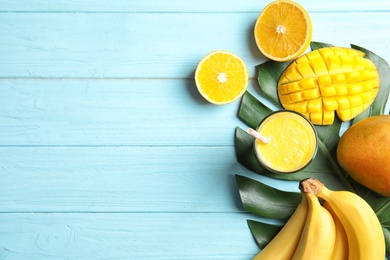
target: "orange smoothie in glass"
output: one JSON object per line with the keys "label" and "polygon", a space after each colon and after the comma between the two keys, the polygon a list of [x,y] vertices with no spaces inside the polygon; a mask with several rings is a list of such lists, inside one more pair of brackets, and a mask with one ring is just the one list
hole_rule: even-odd
{"label": "orange smoothie in glass", "polygon": [[277,173],[290,173],[298,171],[307,166],[315,156],[318,148],[318,138],[316,130],[310,121],[302,115],[293,111],[282,110],[273,113],[265,118],[260,124],[256,131],[268,140],[266,142],[255,139],[254,147],[257,158],[264,168]]}

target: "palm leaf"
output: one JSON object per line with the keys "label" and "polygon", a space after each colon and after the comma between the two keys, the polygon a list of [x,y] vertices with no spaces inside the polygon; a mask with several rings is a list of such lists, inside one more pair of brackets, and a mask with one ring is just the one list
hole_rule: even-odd
{"label": "palm leaf", "polygon": [[290,192],[277,189],[244,176],[236,175],[236,179],[242,203],[245,209],[250,212],[261,217],[277,219],[284,219],[290,217],[299,203],[301,202],[302,196],[299,192]]}
{"label": "palm leaf", "polygon": [[[387,251],[390,252],[390,198],[385,198],[350,179],[337,162],[336,151],[337,145],[340,138],[341,121],[336,118],[334,124],[327,126],[315,126],[319,137],[319,149],[316,157],[308,167],[301,171],[293,174],[274,174],[262,168],[258,162],[254,153],[253,142],[253,137],[241,128],[236,127],[235,140],[236,155],[238,162],[251,171],[273,178],[285,180],[298,181],[310,176],[319,179],[328,187],[332,189],[346,189],[355,192],[365,199],[375,211],[382,225],[385,234]],[[248,178],[235,176],[244,207],[249,211],[258,215],[276,218],[281,211],[285,210],[284,217],[291,214],[297,203],[291,203],[290,199],[280,190],[273,189]],[[352,124],[371,116],[382,114],[388,114],[386,107],[390,92],[390,68],[386,61],[371,51],[355,45],[351,45],[352,48],[365,52],[367,58],[371,59],[378,69],[381,81],[380,91],[376,99],[369,108],[351,122]],[[268,100],[275,104],[277,108],[282,109],[279,102],[276,88],[279,77],[289,63],[278,63],[271,60],[257,66],[258,76],[258,81],[261,91]],[[238,115],[240,119],[250,127],[256,128],[262,119],[273,111],[248,92],[243,96]],[[261,246],[269,242],[272,232],[278,229],[272,225],[251,221],[247,222],[257,242]],[[333,45],[327,43],[311,42],[312,50]],[[277,200],[281,207],[272,208],[271,204]],[[263,192],[255,191],[264,188]],[[267,204],[266,200],[272,201]]]}
{"label": "palm leaf", "polygon": [[281,229],[283,226],[279,225],[275,225],[263,222],[256,221],[252,220],[248,220],[247,222],[252,234],[255,239],[256,242],[261,249],[263,249],[276,235]]}

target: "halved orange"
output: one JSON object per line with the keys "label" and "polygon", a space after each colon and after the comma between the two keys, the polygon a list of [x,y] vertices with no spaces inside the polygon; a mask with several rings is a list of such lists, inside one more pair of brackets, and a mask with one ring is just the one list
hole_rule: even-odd
{"label": "halved orange", "polygon": [[264,56],[272,60],[283,62],[295,59],[304,53],[310,44],[312,36],[312,25],[310,17],[307,11],[300,5],[290,0],[277,0],[268,4],[263,10],[256,21],[254,31],[254,36],[257,46]]}
{"label": "halved orange", "polygon": [[240,98],[245,92],[247,88],[249,77],[248,69],[244,61],[237,55],[228,51],[218,50],[219,51],[214,51],[205,56],[199,63],[196,69],[195,76],[195,80],[198,91],[205,99],[211,103],[220,105],[230,103]]}

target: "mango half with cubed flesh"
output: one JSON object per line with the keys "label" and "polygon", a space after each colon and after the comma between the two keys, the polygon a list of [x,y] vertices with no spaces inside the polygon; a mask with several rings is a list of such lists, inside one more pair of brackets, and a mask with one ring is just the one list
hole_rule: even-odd
{"label": "mango half with cubed flesh", "polygon": [[379,91],[380,83],[379,73],[374,63],[369,59],[364,57],[365,53],[361,51],[349,48],[333,47],[327,47],[312,51],[300,57],[290,64],[280,76],[277,87],[279,100],[282,106],[286,109],[297,111],[309,118],[312,123],[318,125],[331,125],[334,121],[335,112],[341,121],[347,121],[352,119],[357,116],[370,106],[375,99]]}

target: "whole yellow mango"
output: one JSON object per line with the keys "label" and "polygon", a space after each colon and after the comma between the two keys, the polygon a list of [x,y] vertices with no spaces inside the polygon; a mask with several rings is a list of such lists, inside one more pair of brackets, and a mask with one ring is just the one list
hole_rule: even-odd
{"label": "whole yellow mango", "polygon": [[337,148],[337,158],[339,163],[350,176],[357,182],[386,197],[390,197],[390,115],[378,115],[364,119],[353,125],[342,135]]}

